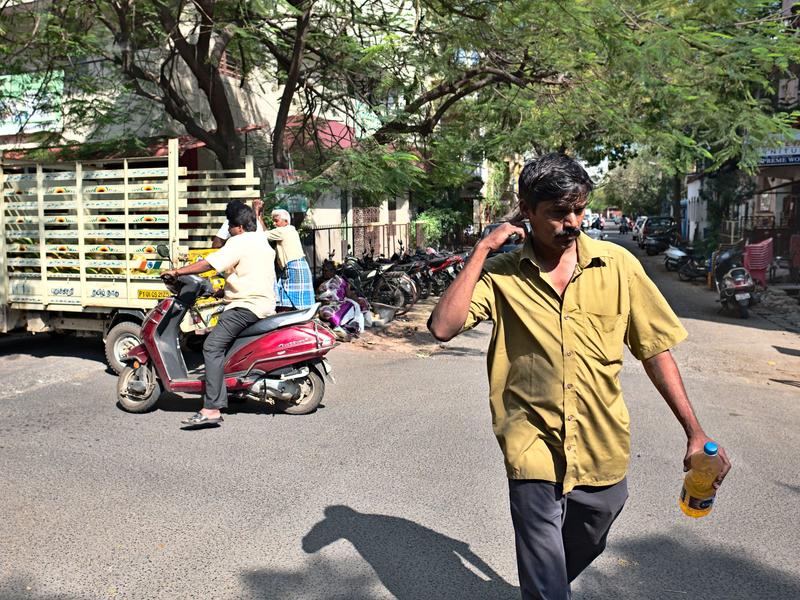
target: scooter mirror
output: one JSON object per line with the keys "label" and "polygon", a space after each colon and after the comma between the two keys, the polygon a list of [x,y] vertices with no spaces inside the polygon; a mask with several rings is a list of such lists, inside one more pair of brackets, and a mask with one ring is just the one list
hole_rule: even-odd
{"label": "scooter mirror", "polygon": [[170,254],[168,246],[164,244],[159,244],[156,248],[158,255],[162,257],[163,258],[169,258]]}

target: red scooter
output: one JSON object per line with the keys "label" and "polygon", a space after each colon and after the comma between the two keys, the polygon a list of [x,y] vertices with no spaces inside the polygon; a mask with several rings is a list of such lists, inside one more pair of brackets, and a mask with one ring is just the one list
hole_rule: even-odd
{"label": "red scooter", "polygon": [[[227,352],[224,370],[226,390],[235,398],[262,401],[290,414],[306,414],[315,410],[322,400],[325,388],[324,377],[332,371],[324,357],[337,343],[334,334],[315,318],[319,303],[307,309],[277,314],[258,321],[244,330]],[[199,298],[213,296],[214,290],[209,280],[194,275],[163,280],[172,296],[163,299],[147,315],[141,329],[142,344],[131,349],[124,360],[127,365],[119,375],[117,390],[118,403],[128,412],[141,413],[153,408],[163,391],[188,394],[202,394],[204,390],[203,368],[188,371],[180,345],[180,324],[187,312]]]}

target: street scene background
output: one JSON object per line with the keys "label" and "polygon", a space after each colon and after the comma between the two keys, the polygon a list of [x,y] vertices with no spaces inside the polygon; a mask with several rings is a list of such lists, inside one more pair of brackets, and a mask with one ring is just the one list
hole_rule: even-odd
{"label": "street scene background", "polygon": [[[76,353],[74,343],[41,335],[3,340],[0,373],[3,414],[0,437],[0,532],[0,597],[48,600],[72,598],[263,598],[267,599],[396,598],[518,598],[514,545],[502,458],[491,431],[484,358],[490,323],[442,344],[401,341],[392,346],[345,344],[329,354],[336,378],[317,413],[300,417],[271,413],[255,403],[232,404],[223,428],[180,432],[177,419],[198,403],[167,396],[148,415],[127,414],[114,405],[116,377],[108,372],[100,343],[87,340]],[[574,597],[579,600],[620,598],[786,599],[800,597],[796,518],[799,495],[797,431],[800,426],[800,336],[782,326],[778,317],[743,320],[720,314],[713,294],[700,284],[685,284],[663,269],[660,257],[645,257],[627,238],[611,231],[608,237],[636,251],[691,335],[674,353],[704,428],[727,448],[733,466],[710,516],[696,521],[683,516],[677,505],[685,436],[637,362],[628,355],[621,378],[631,417],[633,444],[629,476],[630,499],[610,535],[608,550],[574,583]],[[408,318],[422,323],[431,304]]]}
{"label": "street scene background", "polygon": [[[427,332],[426,319],[477,243],[517,214],[521,171],[533,159],[558,151],[581,163],[595,184],[581,228],[585,235],[624,245],[639,258],[691,334],[674,352],[703,429],[725,448],[733,464],[709,517],[692,521],[677,508],[686,438],[639,363],[628,356],[621,377],[633,434],[627,506],[611,531],[608,549],[573,584],[575,599],[799,599],[800,437],[800,4],[795,0],[589,0],[552,2],[521,0],[248,0],[6,0],[0,2],[0,600],[184,599],[512,599],[520,596],[503,458],[492,433],[486,373],[489,322],[442,345]],[[254,207],[267,222],[294,227],[317,297],[329,303],[312,320],[314,353],[328,355],[334,375],[317,410],[316,375],[273,368],[268,377],[303,377],[294,396],[295,417],[255,401],[231,402],[222,427],[182,432],[179,421],[201,407],[200,399],[157,394],[147,368],[125,369],[148,313],[172,292],[161,276],[208,256],[236,199]],[[169,334],[199,367],[200,350],[224,303],[204,298]],[[200,369],[184,372],[176,355],[181,385],[201,387]],[[272,338],[281,357],[293,343]],[[679,258],[665,270],[664,250]]]}

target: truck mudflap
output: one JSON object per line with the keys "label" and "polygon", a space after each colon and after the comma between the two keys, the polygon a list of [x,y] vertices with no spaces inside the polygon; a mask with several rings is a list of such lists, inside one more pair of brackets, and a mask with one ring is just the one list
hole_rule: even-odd
{"label": "truck mudflap", "polygon": [[129,350],[126,356],[121,360],[124,362],[129,364],[136,361],[142,364],[147,364],[149,360],[148,354],[144,344],[139,344]]}

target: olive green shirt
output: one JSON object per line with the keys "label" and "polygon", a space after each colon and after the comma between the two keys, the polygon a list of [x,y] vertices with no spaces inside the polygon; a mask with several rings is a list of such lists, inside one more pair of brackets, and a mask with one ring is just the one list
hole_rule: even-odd
{"label": "olive green shirt", "polygon": [[580,235],[577,241],[578,265],[561,299],[545,273],[541,273],[530,241],[518,250],[488,259],[473,293],[464,331],[489,318],[494,322],[487,359],[493,427],[504,457],[509,479],[536,479],[563,483],[564,493],[579,485],[601,486],[616,483],[626,475],[630,451],[629,415],[622,396],[619,379],[623,358],[623,343],[641,361],[673,347],[688,335],[637,259],[621,246]]}

